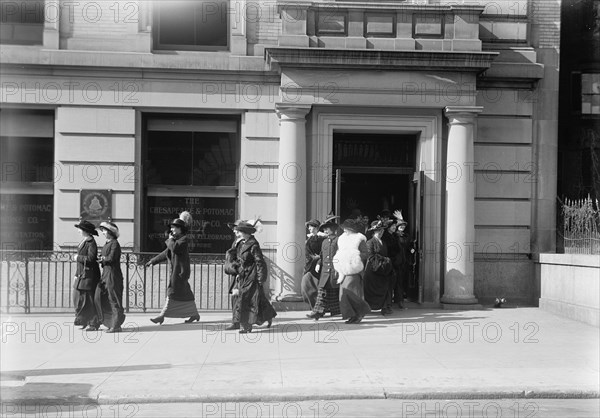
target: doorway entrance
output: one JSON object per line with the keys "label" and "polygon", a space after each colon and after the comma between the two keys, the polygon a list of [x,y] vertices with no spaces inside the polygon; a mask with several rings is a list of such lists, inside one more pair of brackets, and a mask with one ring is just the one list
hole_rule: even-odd
{"label": "doorway entrance", "polygon": [[[367,217],[370,223],[386,209],[392,214],[395,210],[401,210],[404,218],[408,223],[407,231],[413,239],[419,236],[422,209],[419,176],[415,176],[416,167],[415,163],[417,136],[413,135],[334,132],[333,139],[333,207],[342,220],[358,216]],[[416,244],[413,273],[409,279],[405,291],[409,300],[422,302],[423,289],[422,282],[419,278],[418,259],[420,245]]]}

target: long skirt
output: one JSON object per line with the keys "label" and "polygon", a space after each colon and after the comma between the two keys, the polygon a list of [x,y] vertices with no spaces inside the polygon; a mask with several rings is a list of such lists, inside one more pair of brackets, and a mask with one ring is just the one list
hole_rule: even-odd
{"label": "long skirt", "polygon": [[76,316],[74,321],[74,325],[85,327],[88,326],[99,327],[99,322],[94,301],[95,290],[85,291],[81,291],[73,288],[73,300],[75,308],[75,312]]}
{"label": "long skirt", "polygon": [[233,305],[233,315],[232,322],[246,326],[255,325],[260,325],[275,318],[277,314],[266,295],[262,284],[255,281],[243,283],[237,287],[240,291],[239,295],[234,297],[232,301]]}
{"label": "long skirt", "polygon": [[340,308],[343,319],[353,318],[354,317],[361,318],[372,311],[371,310],[368,304],[364,299],[363,281],[360,274],[346,275],[340,286],[340,294],[339,298],[340,302]]}
{"label": "long skirt", "polygon": [[317,299],[318,291],[318,285],[319,279],[315,277],[312,273],[308,272],[302,277],[301,284],[301,290],[304,301],[308,303],[312,310],[315,305]]}
{"label": "long skirt", "polygon": [[328,285],[328,286],[318,289],[318,293],[315,304],[312,310],[313,313],[320,314],[322,315],[327,312],[330,312],[332,316],[340,314],[339,292],[339,288],[333,288]]}
{"label": "long skirt", "polygon": [[392,273],[387,275],[382,275],[367,271],[364,277],[364,298],[372,310],[387,309],[391,309],[392,305],[392,296],[396,280],[395,279],[395,274],[392,270]]}
{"label": "long skirt", "polygon": [[122,301],[123,287],[122,280],[113,283],[111,278],[110,282],[107,282],[97,287],[94,300],[98,317],[98,322],[109,328],[120,328],[125,320],[125,316]]}
{"label": "long skirt", "polygon": [[165,317],[176,318],[182,318],[194,316],[199,314],[194,300],[188,301],[181,301],[175,300],[167,296],[166,300],[160,315]]}

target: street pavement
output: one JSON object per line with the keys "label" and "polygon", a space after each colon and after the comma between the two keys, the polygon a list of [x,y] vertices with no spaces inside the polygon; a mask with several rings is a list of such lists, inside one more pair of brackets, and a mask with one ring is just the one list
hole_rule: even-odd
{"label": "street pavement", "polygon": [[451,311],[431,309],[406,309],[385,317],[375,312],[369,315],[359,324],[345,324],[339,316],[315,321],[305,318],[306,312],[280,312],[270,329],[258,326],[250,335],[222,330],[229,322],[230,312],[202,312],[200,322],[184,325],[183,320],[166,318],[164,325],[154,325],[149,320],[154,314],[128,313],[123,333],[86,332],[72,325],[72,314],[2,314],[1,389],[2,412],[7,415],[26,405],[102,405],[192,402],[210,403],[387,399],[405,400],[458,399],[482,400],[505,399],[538,399],[595,399],[599,397],[599,368],[600,334],[598,328],[550,314],[537,308],[503,308],[472,311]]}

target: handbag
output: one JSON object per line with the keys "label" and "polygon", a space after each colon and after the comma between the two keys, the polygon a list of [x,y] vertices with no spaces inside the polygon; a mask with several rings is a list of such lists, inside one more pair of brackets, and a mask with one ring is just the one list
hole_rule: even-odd
{"label": "handbag", "polygon": [[96,281],[92,278],[87,278],[86,273],[88,270],[87,264],[87,260],[84,260],[84,267],[82,271],[77,277],[76,289],[82,291],[89,291],[94,290],[96,286]]}

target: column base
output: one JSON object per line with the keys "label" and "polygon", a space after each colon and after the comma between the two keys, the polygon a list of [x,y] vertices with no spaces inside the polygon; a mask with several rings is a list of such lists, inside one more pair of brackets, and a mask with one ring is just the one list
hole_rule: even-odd
{"label": "column base", "polygon": [[440,302],[443,304],[460,304],[462,305],[477,304],[479,303],[477,298],[474,296],[445,296],[445,295],[441,298]]}
{"label": "column base", "polygon": [[442,303],[442,309],[445,310],[461,310],[459,311],[466,310],[482,310],[484,309],[482,305],[480,304],[454,304]]}

